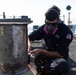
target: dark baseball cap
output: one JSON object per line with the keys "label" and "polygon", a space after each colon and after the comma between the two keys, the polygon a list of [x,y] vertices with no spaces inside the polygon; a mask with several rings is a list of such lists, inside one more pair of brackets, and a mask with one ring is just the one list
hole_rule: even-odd
{"label": "dark baseball cap", "polygon": [[59,14],[55,9],[51,9],[47,14],[46,12],[46,19],[50,21],[52,21],[56,19],[57,18],[59,18]]}

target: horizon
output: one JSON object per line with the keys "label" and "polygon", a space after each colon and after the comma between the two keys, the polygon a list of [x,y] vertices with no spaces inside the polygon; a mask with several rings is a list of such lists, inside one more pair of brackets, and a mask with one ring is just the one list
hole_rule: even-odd
{"label": "horizon", "polygon": [[[28,36],[33,30],[33,25],[31,28],[29,25],[28,30]],[[75,32],[76,26],[76,24],[74,25],[73,25],[72,29],[71,29],[74,35]]]}

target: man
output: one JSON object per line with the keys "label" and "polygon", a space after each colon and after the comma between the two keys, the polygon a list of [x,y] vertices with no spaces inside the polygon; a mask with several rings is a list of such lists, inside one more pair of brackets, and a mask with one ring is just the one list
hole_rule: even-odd
{"label": "man", "polygon": [[[68,58],[69,46],[73,39],[73,35],[71,31],[68,26],[63,23],[59,18],[60,14],[60,9],[56,6],[55,5],[53,6],[49,9],[48,10],[45,14],[45,24],[43,25],[33,32],[29,34],[29,39],[28,44],[30,44],[28,48],[29,51],[28,52],[35,54],[35,63],[37,71],[37,75],[63,75],[63,74],[65,75],[67,73],[69,65],[68,67]],[[44,39],[45,43],[47,47],[47,49],[46,50],[42,49],[37,49],[31,50],[31,43],[29,42],[37,40],[42,40],[40,39]]]}

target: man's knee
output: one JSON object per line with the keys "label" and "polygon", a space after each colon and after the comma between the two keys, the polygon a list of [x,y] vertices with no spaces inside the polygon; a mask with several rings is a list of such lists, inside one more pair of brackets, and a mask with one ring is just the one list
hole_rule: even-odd
{"label": "man's knee", "polygon": [[62,75],[60,74],[66,74],[68,72],[69,68],[68,62],[64,59],[60,58],[58,59],[57,59],[53,62],[52,62],[50,66],[53,70],[54,73]]}

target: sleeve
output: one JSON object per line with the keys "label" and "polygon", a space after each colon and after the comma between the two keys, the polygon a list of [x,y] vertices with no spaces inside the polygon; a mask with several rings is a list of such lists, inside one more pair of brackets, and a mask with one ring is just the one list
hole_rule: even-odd
{"label": "sleeve", "polygon": [[29,35],[29,39],[32,41],[37,40],[41,40],[43,37],[43,27],[42,26],[40,27],[36,30],[30,33]]}
{"label": "sleeve", "polygon": [[60,39],[59,43],[58,44],[58,49],[57,50],[59,54],[60,54],[65,58],[68,56],[69,46],[73,39],[73,35],[72,32],[67,32],[69,33],[63,34],[63,35]]}

